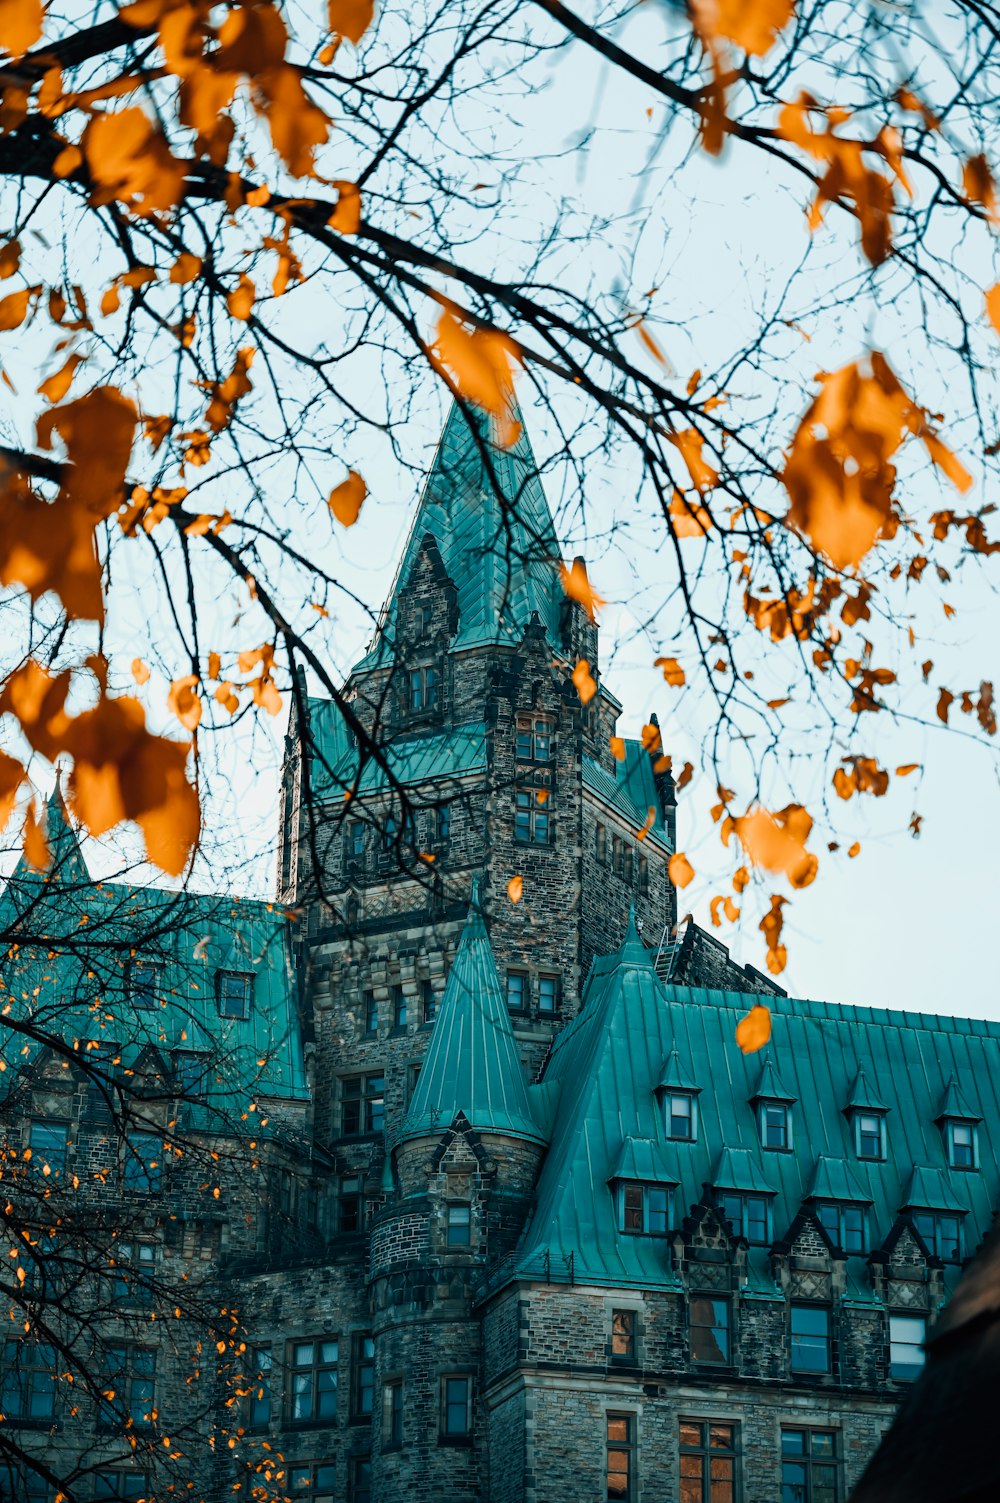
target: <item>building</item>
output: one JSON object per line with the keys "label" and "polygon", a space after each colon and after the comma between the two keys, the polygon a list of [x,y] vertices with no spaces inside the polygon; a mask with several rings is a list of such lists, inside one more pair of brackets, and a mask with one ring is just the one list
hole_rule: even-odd
{"label": "building", "polygon": [[[675,844],[675,787],[652,720],[642,742],[614,737],[621,707],[602,678],[597,628],[560,587],[558,543],[525,435],[504,452],[457,410],[450,415],[376,636],[335,702],[310,700],[288,728],[277,907],[93,886],[59,807],[49,810],[57,862],[46,882],[21,869],[7,891],[6,1177],[33,1250],[23,1282],[13,1280],[3,1408],[11,1497],[52,1498],[48,1481],[29,1494],[21,1452],[69,1461],[84,1499],[167,1497],[488,1503],[844,1503],[922,1363],[922,1341],[989,1226],[1000,1184],[1000,1025],[790,999],[678,913],[666,866]],[[72,1309],[87,1308],[92,1369],[124,1372],[126,1381],[67,1396],[66,1359],[51,1351],[70,1311],[48,1318],[35,1285],[87,1217],[91,1250]],[[745,1059],[734,1043],[735,1022],[765,992],[775,1023],[768,1051]],[[179,1277],[198,1296],[167,1320]],[[56,1235],[50,1206],[69,1198]]]}

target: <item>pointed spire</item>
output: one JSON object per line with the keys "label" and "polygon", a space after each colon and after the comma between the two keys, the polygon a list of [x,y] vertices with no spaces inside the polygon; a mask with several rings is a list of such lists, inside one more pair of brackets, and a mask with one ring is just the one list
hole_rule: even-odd
{"label": "pointed spire", "polygon": [[752,1103],[763,1100],[781,1102],[790,1105],[799,1099],[784,1087],[769,1052],[764,1057],[755,1090],[748,1100]]}
{"label": "pointed spire", "polygon": [[637,925],[635,907],[633,902],[629,909],[626,931],[622,944],[617,953],[616,959],[618,964],[643,964],[652,966],[653,962],[652,954],[642,941]]}
{"label": "pointed spire", "polygon": [[885,1114],[889,1112],[889,1107],[879,1096],[877,1092],[869,1083],[863,1065],[860,1064],[843,1111],[848,1114],[859,1110],[877,1114]]}
{"label": "pointed spire", "polygon": [[91,878],[79,842],[78,836],[70,820],[58,774],[55,786],[45,804],[41,821],[51,859],[47,871],[39,872],[21,855],[10,880],[20,883],[44,880],[48,883],[58,883],[64,886],[84,886],[90,884]]}
{"label": "pointed spire", "polygon": [[500,1133],[542,1142],[546,1140],[532,1113],[523,1068],[479,901],[478,880],[474,878],[470,907],[414,1094],[401,1133],[401,1139],[445,1132],[461,1112],[474,1130]]}
{"label": "pointed spire", "polygon": [[518,646],[534,614],[553,647],[558,646],[562,593],[557,570],[561,555],[552,519],[520,413],[515,403],[511,417],[521,430],[510,448],[497,447],[494,426],[486,415],[471,413],[454,403],[449,415],[418,505],[396,577],[371,648],[358,667],[363,671],[392,659],[397,604],[428,535],[435,541],[445,573],[457,590],[458,628],[451,646],[464,648],[500,643]]}
{"label": "pointed spire", "polygon": [[703,1087],[696,1082],[691,1075],[682,1069],[678,1049],[673,1047],[661,1070],[656,1090],[685,1092],[692,1094],[700,1094]]}
{"label": "pointed spire", "polygon": [[982,1115],[974,1110],[959,1088],[957,1078],[954,1071],[949,1077],[937,1109],[934,1120],[939,1123],[946,1119],[953,1119],[974,1122],[982,1121]]}

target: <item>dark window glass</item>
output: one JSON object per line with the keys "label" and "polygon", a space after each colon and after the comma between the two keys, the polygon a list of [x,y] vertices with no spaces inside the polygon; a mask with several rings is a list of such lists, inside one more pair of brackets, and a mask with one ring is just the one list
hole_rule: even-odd
{"label": "dark window glass", "polygon": [[805,1305],[792,1303],[790,1311],[791,1346],[791,1367],[794,1372],[825,1373],[830,1372],[830,1315],[828,1309],[820,1306]]}
{"label": "dark window glass", "polygon": [[636,1312],[629,1310],[613,1310],[612,1315],[612,1327],[611,1350],[613,1359],[632,1362],[636,1357]]}
{"label": "dark window glass", "polygon": [[540,975],[538,979],[538,1005],[540,1013],[554,1013],[558,1008],[559,985],[559,977],[551,975]]}
{"label": "dark window glass", "polygon": [[507,1007],[512,1012],[521,1012],[525,1010],[527,998],[527,978],[523,973],[515,971],[507,971]]}
{"label": "dark window glass", "polygon": [[608,1413],[607,1418],[607,1465],[606,1470],[608,1503],[633,1503],[636,1496],[636,1471],[635,1416]]}
{"label": "dark window glass", "polygon": [[946,1138],[948,1149],[948,1160],[951,1167],[959,1169],[974,1169],[976,1164],[976,1130],[974,1124],[968,1122],[951,1120],[946,1123]]}
{"label": "dark window glass", "polygon": [[680,1442],[680,1503],[735,1503],[736,1453],[736,1430],[735,1425],[708,1421],[681,1421],[679,1426]]}
{"label": "dark window glass", "polygon": [[125,1189],[155,1194],[162,1188],[163,1144],[161,1137],[149,1133],[138,1132],[128,1134],[124,1146],[122,1179]]}
{"label": "dark window glass", "polygon": [[396,817],[388,813],[381,828],[380,839],[381,848],[384,853],[390,853],[395,850],[399,827]]}
{"label": "dark window glass", "polygon": [[694,1362],[725,1364],[730,1361],[730,1305],[727,1299],[704,1295],[693,1295],[690,1300],[690,1323],[691,1357]]}
{"label": "dark window glass", "polygon": [[517,739],[516,748],[518,762],[549,762],[552,756],[552,722],[544,717],[525,715],[517,715]]}
{"label": "dark window glass", "polygon": [[621,875],[623,870],[623,845],[619,835],[613,835],[612,840],[612,864],[613,870],[617,875]]}
{"label": "dark window glass", "polygon": [[838,1202],[816,1202],[817,1217],[836,1248],[849,1253],[863,1253],[866,1249],[866,1211],[862,1206]]}
{"label": "dark window glass", "polygon": [[374,992],[365,992],[363,1002],[364,1008],[365,1030],[366,1035],[371,1036],[377,1035],[378,1027],[378,1003]]}
{"label": "dark window glass", "polygon": [[890,1363],[890,1376],[895,1380],[910,1381],[919,1376],[925,1362],[924,1345],[926,1334],[926,1321],[925,1317],[889,1314]]}
{"label": "dark window glass", "polygon": [[647,859],[641,854],[638,859],[638,879],[640,896],[648,896],[649,890],[648,865]]}
{"label": "dark window glass", "polygon": [[392,994],[393,1006],[393,1028],[401,1031],[407,1027],[408,1015],[408,1001],[406,993],[401,986],[395,986]]}
{"label": "dark window glass", "polygon": [[424,980],[421,984],[422,1018],[424,1022],[429,1023],[435,1021],[437,1010],[437,998],[432,983],[428,980]]}
{"label": "dark window glass", "polygon": [[856,1120],[856,1145],[857,1153],[860,1158],[878,1161],[884,1158],[882,1131],[883,1125],[881,1117],[874,1114],[858,1113]]}
{"label": "dark window glass", "polygon": [[350,1503],[371,1503],[371,1462],[369,1457],[352,1457],[349,1461],[349,1495]]}
{"label": "dark window glass", "polygon": [[471,1206],[467,1203],[454,1203],[447,1206],[446,1237],[447,1246],[469,1246],[471,1241]]}
{"label": "dark window glass", "polygon": [[346,1177],[341,1180],[341,1186],[338,1207],[338,1229],[343,1234],[359,1233],[364,1227],[364,1204],[361,1178]]}
{"label": "dark window glass", "polygon": [[670,1190],[666,1187],[628,1182],[618,1186],[619,1215],[619,1229],[630,1234],[645,1233],[664,1236],[668,1228],[670,1205]]}
{"label": "dark window glass", "polygon": [[175,1078],[179,1094],[186,1099],[202,1097],[207,1084],[208,1066],[208,1056],[202,1052],[183,1050],[177,1050],[172,1055]]}
{"label": "dark window glass", "polygon": [[365,823],[360,820],[351,820],[348,827],[348,854],[351,859],[356,860],[363,859],[365,852]]}
{"label": "dark window glass", "polygon": [[520,786],[515,789],[515,836],[517,840],[532,844],[547,845],[550,840],[551,822],[549,810],[549,791],[546,787]]}
{"label": "dark window glass", "polygon": [[836,1432],[815,1430],[782,1430],[782,1486],[781,1503],[840,1503]]}
{"label": "dark window glass", "polygon": [[101,1403],[101,1420],[104,1427],[119,1428],[147,1429],[153,1424],[154,1406],[156,1351],[129,1343],[108,1345],[104,1350],[101,1371],[101,1381],[104,1394]]}
{"label": "dark window glass", "polygon": [[411,713],[418,714],[436,709],[438,701],[438,673],[434,667],[423,667],[410,670],[406,678],[408,707]]}
{"label": "dark window glass", "polygon": [[442,1381],[441,1418],[441,1433],[447,1437],[461,1437],[471,1434],[471,1401],[472,1379],[468,1376],[446,1376]]}
{"label": "dark window glass", "polygon": [[164,965],[138,957],[132,960],[129,967],[129,996],[133,1006],[140,1009],[150,1009],[158,1007],[164,994]]}
{"label": "dark window glass", "polygon": [[421,1068],[420,1062],[408,1065],[407,1074],[407,1105],[412,1099],[413,1095],[416,1089],[419,1079]]}
{"label": "dark window glass", "polygon": [[272,1405],[272,1354],[270,1346],[250,1348],[251,1360],[246,1404],[248,1429],[255,1432],[267,1429],[270,1425]]}
{"label": "dark window glass", "polygon": [[912,1214],[913,1223],[929,1251],[946,1263],[959,1263],[962,1259],[962,1235],[961,1222],[958,1217],[942,1213],[920,1211]]}
{"label": "dark window glass", "polygon": [[766,1197],[740,1194],[736,1192],[719,1192],[717,1203],[734,1236],[742,1236],[752,1245],[769,1246],[769,1206]]}
{"label": "dark window glass", "polygon": [[371,1417],[373,1406],[375,1361],[374,1356],[374,1341],[370,1335],[360,1335],[353,1338],[352,1413],[355,1418],[366,1418]]}
{"label": "dark window glass", "polygon": [[217,975],[217,991],[219,1012],[221,1016],[245,1020],[249,1018],[252,999],[253,977],[246,974],[221,970]]}
{"label": "dark window glass", "polygon": [[30,1164],[32,1168],[46,1178],[61,1176],[66,1168],[70,1123],[62,1120],[40,1119],[31,1122],[29,1126],[28,1144],[31,1154]]}
{"label": "dark window glass", "polygon": [[448,841],[450,834],[451,814],[449,805],[444,804],[437,807],[435,815],[435,827],[437,843],[443,845]]}
{"label": "dark window glass", "polygon": [[336,1338],[323,1338],[301,1342],[292,1342],[289,1351],[289,1421],[294,1424],[328,1421],[335,1419],[337,1406],[338,1368],[339,1346]]}
{"label": "dark window glass", "polygon": [[788,1107],[782,1103],[765,1103],[760,1105],[760,1128],[762,1145],[767,1149],[777,1150],[786,1149],[790,1146],[789,1121]]}
{"label": "dark window glass", "polygon": [[432,607],[428,604],[423,604],[420,608],[420,621],[422,631],[429,631],[432,620]]}
{"label": "dark window glass", "polygon": [[140,1242],[116,1242],[113,1251],[112,1299],[116,1307],[141,1306],[151,1304],[153,1292],[150,1282],[155,1278],[157,1249],[154,1243]]}
{"label": "dark window glass", "polygon": [[9,1338],[4,1341],[4,1367],[2,1379],[2,1406],[5,1417],[12,1422],[46,1425],[54,1418],[56,1392],[55,1353],[53,1347],[45,1343]]}
{"label": "dark window glass", "polygon": [[397,1447],[403,1444],[403,1383],[401,1378],[385,1383],[383,1393],[383,1448],[390,1446]]}
{"label": "dark window glass", "polygon": [[289,1469],[292,1497],[297,1500],[301,1498],[303,1503],[339,1503],[339,1496],[336,1486],[336,1465],[331,1462],[314,1464],[307,1463],[293,1464]]}
{"label": "dark window glass", "polygon": [[382,1132],[384,1124],[384,1075],[380,1074],[344,1078],[341,1083],[342,1103],[342,1136],[358,1136]]}
{"label": "dark window glass", "polygon": [[607,834],[605,826],[601,823],[597,823],[596,828],[596,858],[599,863],[606,864],[607,860]]}
{"label": "dark window glass", "polygon": [[95,1474],[93,1499],[95,1503],[139,1503],[151,1496],[147,1473],[141,1472],[119,1470],[104,1470]]}
{"label": "dark window glass", "polygon": [[696,1136],[695,1125],[695,1100],[690,1094],[671,1094],[666,1097],[667,1113],[667,1133],[670,1138],[685,1141],[694,1141]]}

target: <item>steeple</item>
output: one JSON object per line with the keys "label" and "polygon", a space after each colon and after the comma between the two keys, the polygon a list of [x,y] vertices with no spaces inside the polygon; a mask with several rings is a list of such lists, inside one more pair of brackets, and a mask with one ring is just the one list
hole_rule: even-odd
{"label": "steeple", "polygon": [[55,787],[45,804],[42,823],[51,860],[46,872],[38,872],[22,854],[10,879],[14,885],[42,881],[66,887],[86,886],[91,880],[76,832],[70,821],[58,778]]}
{"label": "steeple", "polygon": [[544,1142],[546,1138],[533,1117],[519,1054],[478,897],[478,884],[474,884],[469,912],[448,979],[420,1075],[400,1136],[401,1140],[447,1131],[460,1112],[475,1131],[489,1131]]}
{"label": "steeple", "polygon": [[558,646],[562,592],[557,571],[561,553],[534,456],[516,403],[512,415],[520,434],[509,448],[498,447],[490,418],[454,405],[449,415],[413,521],[394,584],[368,653],[357,668],[363,672],[391,661],[397,603],[422,548],[432,538],[445,572],[457,590],[458,628],[452,647],[462,649],[499,643],[517,646],[535,611],[552,646]]}

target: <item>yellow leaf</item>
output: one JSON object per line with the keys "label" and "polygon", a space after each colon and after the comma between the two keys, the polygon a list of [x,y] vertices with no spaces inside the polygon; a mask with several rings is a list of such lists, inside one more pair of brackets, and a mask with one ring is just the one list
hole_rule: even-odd
{"label": "yellow leaf", "polygon": [[355,235],[360,231],[362,212],[362,196],[358,187],[352,182],[345,180],[334,180],[333,185],[338,191],[338,201],[326,224],[343,235]]}
{"label": "yellow leaf", "polygon": [[447,372],[461,396],[493,416],[496,424],[497,440],[502,447],[511,447],[519,435],[520,425],[511,417],[514,395],[513,366],[520,361],[520,348],[511,338],[492,328],[474,327],[470,333],[456,315],[445,309],[437,325],[435,345],[427,351],[434,369]]}
{"label": "yellow leaf", "polygon": [[767,1044],[771,1036],[771,1015],[769,1009],[762,1004],[755,1004],[747,1015],[741,1019],[736,1028],[735,1034],[736,1042],[744,1054],[750,1054],[758,1051]]}
{"label": "yellow leaf", "polygon": [[772,872],[783,872],[794,887],[805,887],[813,881],[818,871],[818,859],[804,847],[812,827],[812,819],[801,805],[791,804],[781,810],[772,812],[760,807],[738,818],[724,820],[722,832],[723,838],[727,843],[731,833],[735,832],[751,862]]}
{"label": "yellow leaf", "polygon": [[136,683],[141,686],[145,684],[150,678],[150,670],[144,661],[137,656],[132,662],[131,667],[131,673]]}
{"label": "yellow leaf", "polygon": [[79,354],[71,354],[59,371],[44,380],[38,388],[38,393],[53,405],[64,398],[71,384],[76,370],[83,361],[85,357]]}
{"label": "yellow leaf", "polygon": [[680,452],[693,484],[700,493],[712,488],[718,481],[718,473],[702,456],[704,441],[702,435],[692,428],[669,435],[670,441]]}
{"label": "yellow leaf", "polygon": [[194,731],[200,722],[202,713],[202,700],[195,690],[199,680],[197,674],[190,674],[173,681],[168,694],[168,709],[177,716],[186,729]]}
{"label": "yellow leaf", "polygon": [[763,56],[774,43],[778,34],[788,23],[794,12],[794,0],[691,0],[689,8],[695,28],[704,39],[723,38],[749,54]]}
{"label": "yellow leaf", "polygon": [[350,470],[347,478],[330,493],[328,504],[334,516],[340,524],[346,528],[354,525],[357,521],[363,504],[367,495],[367,486],[361,475],[354,470]]}
{"label": "yellow leaf", "polygon": [[584,706],[593,698],[597,691],[597,685],[586,659],[580,659],[575,666],[572,676],[572,681],[578,693],[581,702]]}
{"label": "yellow leaf", "polygon": [[6,53],[19,58],[41,39],[43,27],[43,8],[41,0],[0,0],[0,45]]}
{"label": "yellow leaf", "polygon": [[520,875],[515,875],[510,878],[507,884],[507,891],[510,902],[515,905],[521,900],[523,893],[523,877]]}
{"label": "yellow leaf", "polygon": [[686,887],[694,878],[695,872],[684,852],[676,852],[671,857],[668,864],[668,877],[672,884],[678,888]]}
{"label": "yellow leaf", "polygon": [[591,622],[595,622],[595,613],[607,602],[594,591],[589,580],[586,564],[582,557],[577,557],[568,571],[561,561],[558,566],[561,585],[566,596],[581,605]]}
{"label": "yellow leaf", "polygon": [[83,145],[94,186],[91,202],[97,207],[117,199],[140,217],[171,210],[183,193],[186,164],[173,157],[165,137],[137,105],[111,113],[100,113],[93,116],[84,133]]}
{"label": "yellow leaf", "polygon": [[331,31],[357,45],[366,31],[372,23],[374,15],[374,0],[328,0],[328,23]]}
{"label": "yellow leaf", "polygon": [[255,299],[255,283],[245,274],[241,274],[238,285],[229,295],[227,299],[227,306],[232,317],[241,321],[248,321],[251,315]]}

